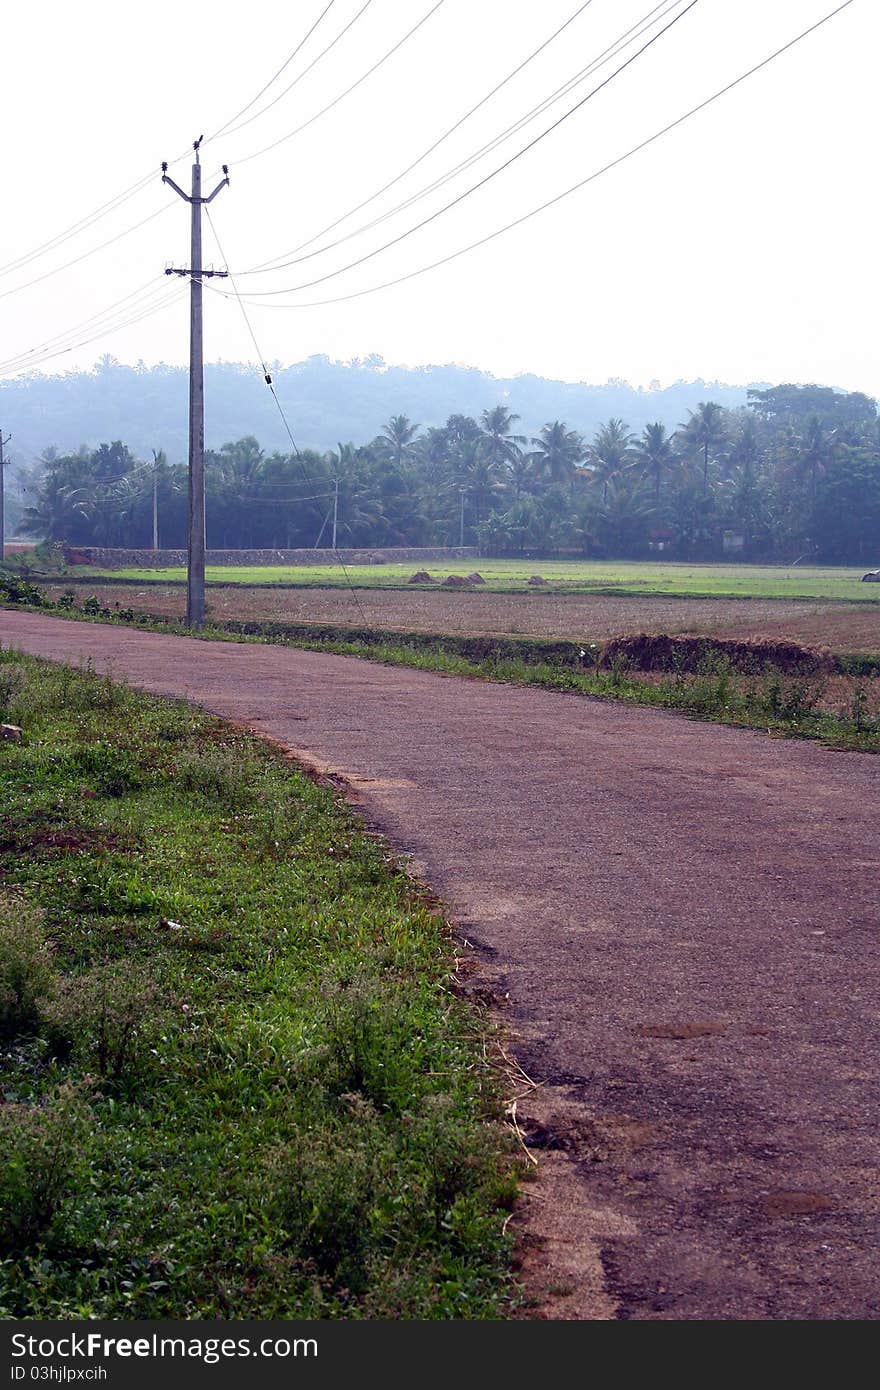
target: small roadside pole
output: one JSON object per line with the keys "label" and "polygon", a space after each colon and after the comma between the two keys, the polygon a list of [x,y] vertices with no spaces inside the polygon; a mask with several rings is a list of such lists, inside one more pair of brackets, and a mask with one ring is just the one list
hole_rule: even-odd
{"label": "small roadside pole", "polygon": [[4,457],[4,447],[11,441],[11,435],[4,437],[0,427],[0,562],[5,561],[5,468],[10,461]]}
{"label": "small roadside pole", "polygon": [[198,629],[204,626],[205,604],[205,488],[204,465],[204,395],[202,279],[216,276],[226,278],[229,271],[204,270],[202,263],[201,209],[215,198],[222,188],[229,184],[228,167],[223,165],[224,177],[210,195],[202,197],[199,149],[204,136],[194,142],[195,161],[192,167],[191,194],[185,193],[167,173],[167,161],[162,164],[162,182],[170,185],[179,196],[191,204],[191,267],[185,268],[167,267],[165,273],[189,277],[191,289],[190,322],[189,463],[188,549],[187,568],[187,626]]}
{"label": "small roadside pole", "polygon": [[465,505],[466,489],[462,488],[460,490],[460,537],[459,544],[462,549],[464,545],[464,532],[465,510]]}
{"label": "small roadside pole", "polygon": [[339,481],[337,477],[334,481],[333,521],[332,524],[332,548],[335,553],[337,546],[337,527],[338,509],[339,487]]}

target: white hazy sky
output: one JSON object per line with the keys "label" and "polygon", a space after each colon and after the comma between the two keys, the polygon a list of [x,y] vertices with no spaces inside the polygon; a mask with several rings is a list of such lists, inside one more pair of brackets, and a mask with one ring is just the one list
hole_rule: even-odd
{"label": "white hazy sky", "polygon": [[[332,273],[379,247],[495,168],[617,67],[633,48],[444,188],[366,232],[286,270],[240,278],[241,294],[284,289],[248,308],[263,356],[289,363],[319,352],[341,360],[376,353],[397,364],[459,362],[503,375],[526,372],[592,383],[619,376],[639,385],[695,377],[728,381],[816,381],[880,395],[877,353],[877,60],[880,20],[878,0],[860,0],[741,87],[615,170],[493,243],[393,289],[318,308],[299,305],[358,291],[416,269],[518,217],[649,136],[834,8],[834,0],[699,0],[695,7],[603,91],[487,186],[413,236],[340,275]],[[217,130],[256,96],[325,7],[327,0],[262,0],[257,4],[48,0],[6,6],[3,27],[4,186],[0,263],[22,257],[155,169],[155,177],[122,206],[61,245],[0,277],[0,359],[97,338],[51,359],[28,358],[48,373],[88,367],[105,351],[129,362],[186,361],[188,322],[184,284],[162,275],[166,263],[188,264],[188,208],[159,181],[159,161],[177,157],[198,134]],[[310,239],[399,174],[580,7],[577,0],[444,0],[422,28],[350,96],[271,152],[248,158],[311,118],[382,56],[437,0],[371,0],[348,34],[266,113],[204,145],[205,175],[228,161],[232,181],[210,208],[231,269],[245,271]],[[447,172],[576,74],[651,9],[651,0],[592,0],[562,35],[403,181],[314,246],[355,230]],[[206,359],[254,360],[254,348],[237,305],[206,293]],[[362,8],[365,0],[335,0],[300,54],[246,115],[258,114]],[[165,310],[111,334],[108,319],[84,322],[131,294],[121,309],[133,313],[176,289],[180,296]],[[46,274],[158,211],[144,226],[58,274]],[[205,224],[205,263],[225,264]],[[184,157],[170,172],[188,187],[190,159]],[[312,289],[289,289],[329,275]]]}

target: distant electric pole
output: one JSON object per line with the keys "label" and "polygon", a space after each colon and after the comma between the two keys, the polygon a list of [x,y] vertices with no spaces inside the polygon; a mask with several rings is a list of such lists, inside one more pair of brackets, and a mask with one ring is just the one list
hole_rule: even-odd
{"label": "distant electric pole", "polygon": [[464,545],[465,506],[466,489],[462,488],[460,491],[460,536],[459,544],[462,549]]}
{"label": "distant electric pole", "polygon": [[332,549],[336,552],[337,544],[337,528],[338,510],[339,488],[339,481],[337,477],[334,481],[333,523],[332,521]]}
{"label": "distant electric pole", "polygon": [[202,264],[201,209],[213,200],[224,186],[229,184],[228,167],[223,165],[224,177],[209,196],[202,198],[199,148],[204,136],[194,142],[195,159],[193,164],[191,194],[186,194],[167,173],[167,162],[162,163],[162,182],[170,185],[179,196],[191,204],[191,264],[189,268],[166,268],[166,274],[189,276],[191,288],[190,321],[189,464],[188,547],[187,582],[187,626],[200,629],[204,626],[205,606],[205,488],[204,465],[204,391],[202,279],[215,276],[226,278],[228,271],[203,270]]}
{"label": "distant electric pole", "polygon": [[5,561],[5,468],[9,462],[4,456],[4,447],[11,441],[12,435],[4,437],[0,428],[0,562]]}

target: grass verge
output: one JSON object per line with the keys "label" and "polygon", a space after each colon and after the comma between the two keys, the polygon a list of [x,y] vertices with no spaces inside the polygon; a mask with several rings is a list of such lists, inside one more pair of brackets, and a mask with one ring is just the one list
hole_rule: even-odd
{"label": "grass verge", "polygon": [[502,1124],[485,1023],[455,994],[455,954],[446,925],[332,792],[297,773],[257,740],[181,703],[159,701],[92,674],[1,651],[0,712],[24,731],[23,741],[0,743],[4,774],[0,788],[0,1144],[0,1315],[13,1318],[491,1318],[504,1316],[513,1302],[505,1219],[514,1196],[515,1169]]}
{"label": "grass verge", "polygon": [[[783,670],[768,659],[761,644],[756,644],[752,669],[744,669],[741,650],[735,661],[725,656],[724,647],[746,648],[749,644],[726,643],[706,638],[706,655],[696,668],[641,671],[624,656],[603,667],[602,656],[613,644],[589,643],[586,650],[567,640],[411,633],[327,624],[290,624],[267,620],[229,620],[206,627],[199,635],[207,640],[255,641],[329,652],[442,673],[538,687],[678,711],[697,718],[763,730],[771,734],[815,740],[835,749],[880,753],[880,713],[878,709],[879,657],[871,653],[829,654],[827,672],[808,669],[813,654],[804,648],[805,670],[792,670],[789,653]],[[71,589],[56,602],[45,598],[37,584],[5,581],[0,590],[0,603],[86,621],[119,622],[166,633],[194,636],[184,625],[160,615],[103,607],[93,594],[79,606]],[[685,641],[654,635],[651,643]]]}
{"label": "grass verge", "polygon": [[708,655],[695,671],[645,674],[628,668],[624,661],[602,670],[598,663],[584,671],[564,664],[498,656],[470,659],[440,646],[434,649],[411,645],[402,637],[393,643],[358,641],[297,641],[295,645],[425,670],[560,691],[682,712],[701,719],[763,730],[771,734],[817,740],[830,747],[849,751],[880,752],[880,716],[869,713],[868,678],[852,678],[847,710],[834,714],[819,708],[826,684],[823,675],[788,673],[769,666],[747,674],[735,669],[724,656]]}

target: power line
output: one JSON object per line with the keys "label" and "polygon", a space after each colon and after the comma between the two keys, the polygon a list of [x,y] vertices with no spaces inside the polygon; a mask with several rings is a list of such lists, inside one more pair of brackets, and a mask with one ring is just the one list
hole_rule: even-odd
{"label": "power line", "polygon": [[110,333],[115,333],[135,324],[170,306],[182,297],[183,291],[177,286],[174,292],[160,303],[118,323],[109,328],[104,328],[95,335],[70,344],[64,348],[45,354],[35,362],[27,362],[11,369],[4,365],[0,370],[7,371],[11,374],[16,374],[21,371],[31,370],[46,361],[52,360],[76,349],[90,344],[106,337]]}
{"label": "power line", "polygon": [[446,0],[436,0],[433,6],[416,24],[364,73],[353,83],[335,98],[306,121],[268,145],[236,160],[237,167],[260,157],[301,133],[337,105],[361,85],[399,50],[433,15],[443,4]]}
{"label": "power line", "polygon": [[[354,215],[386,192],[425,160],[431,154],[542,52],[589,7],[593,0],[584,0],[571,16],[448,129],[430,146],[402,171],[376,192],[341,216],[303,243],[282,255],[295,255],[311,243],[334,229],[349,217]],[[270,262],[263,262],[258,269],[268,268]],[[274,262],[280,260],[281,256],[271,258]]]}
{"label": "power line", "polygon": [[225,133],[233,135],[266,113],[288,94],[336,45],[361,17],[372,4],[372,0],[366,0],[361,8],[334,38],[291,83],[278,94],[262,109],[238,124],[234,125]]}
{"label": "power line", "polygon": [[29,288],[73,267],[138,230],[167,211],[168,207],[162,206],[138,222],[71,260],[44,273],[25,283],[0,292],[0,300]]}
{"label": "power line", "polygon": [[263,504],[282,505],[296,504],[318,500],[328,500],[334,496],[333,492],[320,493],[303,497],[276,497],[257,495],[250,497],[243,494],[231,494],[239,505],[259,505]]}
{"label": "power line", "polygon": [[[244,122],[240,125],[235,125],[256,103],[274,83],[297,56],[308,40],[318,27],[335,2],[335,0],[328,0],[327,4],[299,43],[289,55],[281,66],[248,103],[242,108],[222,126],[212,133],[209,139],[214,139],[226,133],[235,133],[229,129],[233,126],[237,129],[250,122]],[[255,115],[249,119],[256,119]]]}
{"label": "power line", "polygon": [[122,205],[147,186],[152,178],[152,173],[142,178],[54,237],[21,256],[0,266],[0,277],[9,274],[54,249]]}
{"label": "power line", "polygon": [[689,13],[700,1],[690,0],[686,6],[607,77],[548,127],[503,163],[445,205],[389,241],[360,257],[347,265],[299,285],[266,291],[248,291],[254,298],[271,297],[314,287],[359,266],[392,248],[448,212],[478,191],[524,156],[575,114],[634,63]]}
{"label": "power line", "polygon": [[127,313],[135,307],[128,302],[141,296],[152,297],[161,286],[162,292],[167,291],[167,285],[163,282],[159,285],[155,276],[151,276],[149,280],[128,294],[85,319],[54,335],[39,345],[21,352],[0,363],[0,367],[38,355],[91,327],[95,326],[103,320],[112,318],[123,304],[128,304]]}
{"label": "power line", "polygon": [[[605,165],[535,208],[479,239],[429,264],[378,285],[319,301],[289,304],[266,304],[261,307],[287,309],[307,309],[351,301],[402,284],[449,263],[494,240],[544,212],[625,162],[724,96],[834,18],[852,4],[854,0],[844,0],[840,5],[712,95]],[[251,294],[244,302],[261,306],[261,300]]]}
{"label": "power line", "polygon": [[[81,233],[126,203],[151,183],[155,175],[155,167],[114,196],[45,242],[20,256],[0,266],[0,277],[4,277],[48,253]],[[212,134],[211,139],[216,138],[253,106],[295,57],[336,0],[330,0],[318,19],[271,79],[260,90],[252,100]],[[188,147],[168,162],[169,167],[176,165],[190,152]],[[66,269],[95,252],[88,252],[83,256],[57,269]],[[35,280],[6,293],[13,293],[40,281]],[[101,250],[119,238],[113,238],[94,249]],[[144,223],[139,223],[119,235],[125,235]]]}
{"label": "power line", "polygon": [[[273,381],[258,343],[248,315],[237,289],[235,278],[230,273],[230,278],[234,292],[257,354],[257,358],[263,371],[264,380],[270,391],[291,444],[297,461],[305,477],[304,463],[283,408],[277,394]],[[335,536],[333,550],[338,565],[342,571],[351,595],[362,622],[367,626],[367,618],[346,567],[335,545]],[[205,212],[221,257],[225,263],[226,259],[220,239],[207,206]]]}
{"label": "power line", "polygon": [[[330,250],[388,220],[443,186],[501,144],[614,57],[643,32],[657,22],[657,12],[662,11],[661,18],[675,9],[682,0],[661,0],[651,11],[600,53],[587,65],[524,115],[445,173],[379,216],[337,239],[301,256],[296,254],[379,197],[426,158],[447,136],[442,137],[406,169],[369,198],[297,247],[241,274],[263,274],[298,264]],[[450,134],[493,95],[496,88],[445,134]],[[515,71],[519,71],[543,49],[539,48]],[[293,255],[293,260],[283,261],[282,255]]]}

